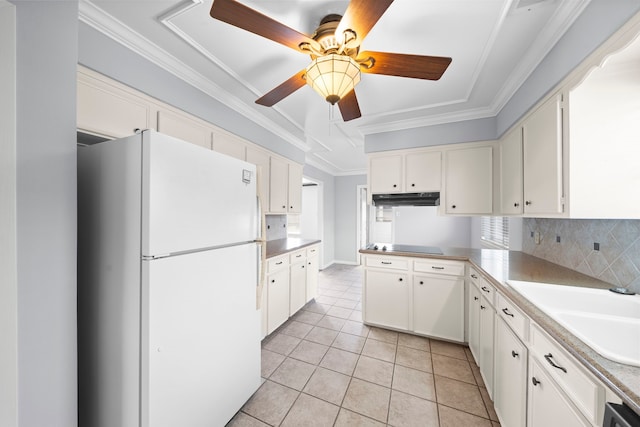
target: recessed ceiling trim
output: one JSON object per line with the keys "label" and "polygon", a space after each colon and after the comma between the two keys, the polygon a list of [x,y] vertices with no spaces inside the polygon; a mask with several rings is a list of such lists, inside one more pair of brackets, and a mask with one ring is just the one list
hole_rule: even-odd
{"label": "recessed ceiling trim", "polygon": [[88,0],[79,0],[79,20],[149,61],[217,100],[283,139],[297,148],[305,152],[309,151],[308,145],[297,137],[249,107],[235,96],[191,68],[186,66],[179,60],[120,21],[115,19],[100,8]]}
{"label": "recessed ceiling trim", "polygon": [[339,168],[334,164],[316,153],[312,155],[325,164],[319,162],[308,155],[305,160],[306,163],[314,167],[332,175],[337,176],[342,176],[361,175],[367,173],[366,169],[354,169],[345,171],[345,170]]}
{"label": "recessed ceiling trim", "polygon": [[416,118],[396,121],[392,123],[376,124],[365,125],[360,127],[360,130],[366,135],[395,131],[431,126],[449,123],[480,119],[496,116],[496,112],[489,108],[482,107],[463,111],[434,115],[427,117]]}
{"label": "recessed ceiling trim", "polygon": [[[511,98],[524,83],[540,64],[587,6],[591,0],[578,0],[580,1],[562,2],[553,17],[548,23],[520,61],[509,76],[491,104],[491,109],[498,114]],[[541,0],[535,3],[541,3],[546,2],[549,0]]]}
{"label": "recessed ceiling trim", "polygon": [[[176,18],[194,7],[202,4],[202,0],[185,0],[180,3],[158,18],[160,23],[209,61],[243,86],[258,98],[263,95],[261,92],[229,67],[222,61],[194,39],[171,20]],[[272,107],[280,116],[302,132],[305,130],[289,115],[276,106]]]}

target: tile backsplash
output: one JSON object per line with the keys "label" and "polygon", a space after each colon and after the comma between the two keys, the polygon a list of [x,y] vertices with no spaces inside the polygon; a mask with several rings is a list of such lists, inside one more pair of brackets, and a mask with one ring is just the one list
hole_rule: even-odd
{"label": "tile backsplash", "polygon": [[[640,220],[589,220],[525,218],[523,222],[523,252],[539,257],[615,285],[632,289],[640,294]],[[534,233],[538,232],[540,237],[539,245],[535,243]]]}

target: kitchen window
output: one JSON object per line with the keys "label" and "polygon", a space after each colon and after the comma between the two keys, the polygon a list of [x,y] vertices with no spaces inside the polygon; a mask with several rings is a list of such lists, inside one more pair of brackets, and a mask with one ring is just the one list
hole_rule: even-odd
{"label": "kitchen window", "polygon": [[505,217],[493,217],[481,217],[481,238],[483,245],[494,248],[509,249],[509,218]]}

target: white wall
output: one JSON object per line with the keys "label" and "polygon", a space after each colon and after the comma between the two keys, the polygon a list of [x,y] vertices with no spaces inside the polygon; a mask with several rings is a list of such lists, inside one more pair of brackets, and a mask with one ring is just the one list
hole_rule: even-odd
{"label": "white wall", "polygon": [[76,252],[76,83],[78,28],[78,2],[69,0],[31,1],[16,1],[17,83],[17,130],[16,170],[18,314],[18,418],[20,427],[72,427],[77,425]]}
{"label": "white wall", "polygon": [[302,207],[300,217],[300,227],[301,237],[305,239],[321,239],[320,230],[320,204],[319,195],[320,187],[317,185],[306,185],[302,187]]}
{"label": "white wall", "polygon": [[0,410],[0,426],[15,427],[18,421],[18,364],[17,295],[17,252],[16,217],[16,77],[15,69],[16,63],[16,40],[15,7],[4,0],[0,0],[0,94],[0,167],[0,240]]}
{"label": "white wall", "polygon": [[471,218],[467,217],[438,216],[438,207],[395,207],[393,215],[393,243],[415,245],[443,247],[461,247],[466,248],[470,247],[471,237]]}
{"label": "white wall", "polygon": [[358,185],[367,185],[367,175],[353,175],[351,176],[339,176],[335,178],[336,183],[335,196],[335,259],[337,263],[357,264],[357,252],[359,248],[357,237],[357,225]]}
{"label": "white wall", "polygon": [[322,243],[321,247],[322,249],[320,261],[320,268],[326,268],[334,262],[335,258],[335,238],[336,234],[335,225],[335,177],[324,172],[310,165],[306,164],[304,167],[303,175],[308,178],[316,182],[321,182],[322,195],[323,225],[322,236],[320,236]]}

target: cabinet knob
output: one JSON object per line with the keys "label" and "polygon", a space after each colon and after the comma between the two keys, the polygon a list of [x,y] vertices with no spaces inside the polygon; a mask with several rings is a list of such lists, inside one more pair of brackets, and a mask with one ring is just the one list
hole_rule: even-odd
{"label": "cabinet knob", "polygon": [[286,205],[283,205],[282,208],[285,209],[286,209]]}
{"label": "cabinet knob", "polygon": [[410,185],[413,187],[415,187],[415,184],[413,183]]}
{"label": "cabinet knob", "polygon": [[517,207],[515,208],[519,207],[520,204],[517,202],[515,204],[514,202],[514,207]]}
{"label": "cabinet knob", "polygon": [[401,282],[404,280],[401,278],[399,278],[399,281]]}
{"label": "cabinet knob", "polygon": [[293,209],[293,206],[290,206],[290,209]]}
{"label": "cabinet knob", "polygon": [[301,267],[302,268],[304,269],[305,267],[304,263]]}
{"label": "cabinet knob", "polygon": [[512,350],[511,354],[513,358],[515,358],[519,356],[520,355],[516,352]]}
{"label": "cabinet knob", "polygon": [[139,128],[134,128],[133,130],[134,134],[138,134],[141,133],[141,129]]}
{"label": "cabinet knob", "polygon": [[422,285],[425,283],[422,281],[420,281],[419,284]]}
{"label": "cabinet knob", "polygon": [[505,315],[512,317],[514,317],[514,315],[513,314],[509,312],[507,308],[503,308],[502,311]]}
{"label": "cabinet knob", "polygon": [[273,279],[272,278],[271,283],[275,283],[275,279]]}
{"label": "cabinet knob", "polygon": [[528,206],[529,206],[533,203],[530,201],[525,201],[525,205]]}
{"label": "cabinet knob", "polygon": [[456,207],[456,205],[452,205],[452,209],[455,209]]}
{"label": "cabinet knob", "polygon": [[480,298],[474,296],[474,301],[476,301]]}
{"label": "cabinet knob", "polygon": [[539,380],[538,380],[534,377],[532,377],[532,383],[535,387],[536,386],[541,383],[540,382]]}
{"label": "cabinet knob", "polygon": [[398,186],[395,184],[393,184],[393,188],[396,188]]}
{"label": "cabinet knob", "polygon": [[480,309],[484,310],[485,308],[486,310],[486,307],[482,305],[480,305]]}

